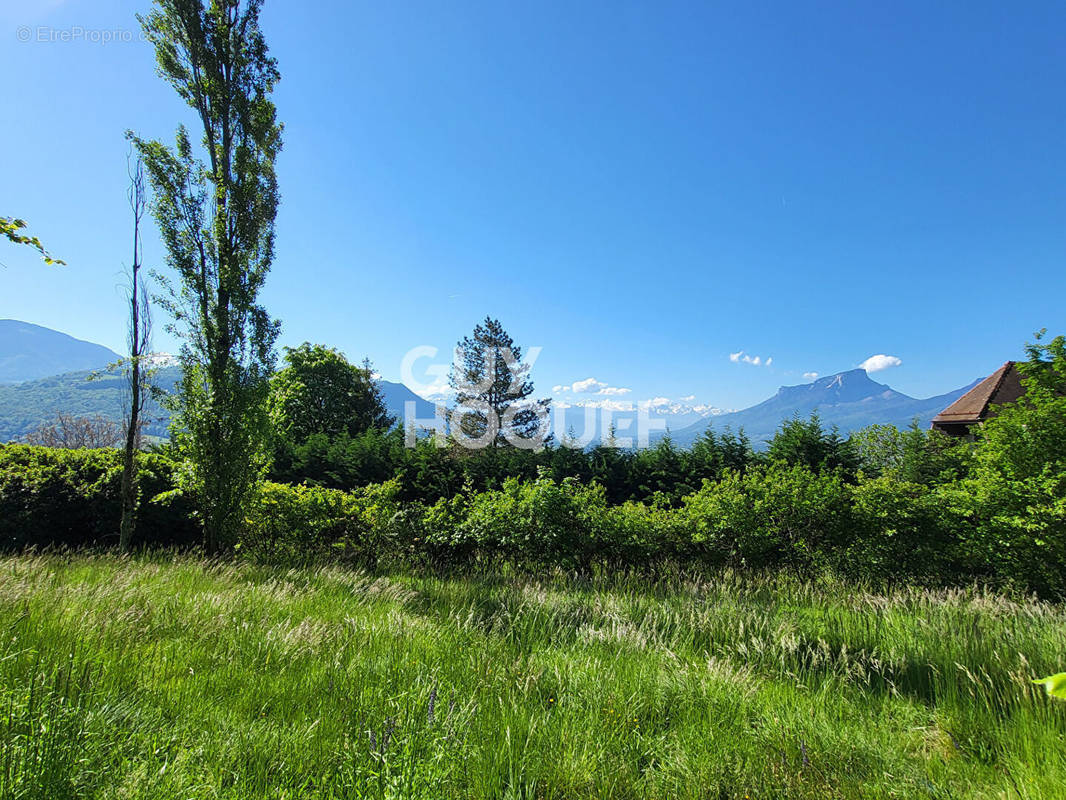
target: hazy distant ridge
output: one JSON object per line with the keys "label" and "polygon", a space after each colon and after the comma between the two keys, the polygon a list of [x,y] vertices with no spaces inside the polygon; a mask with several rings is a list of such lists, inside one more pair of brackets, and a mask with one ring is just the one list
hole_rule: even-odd
{"label": "hazy distant ridge", "polygon": [[729,427],[735,431],[742,427],[754,443],[762,443],[770,439],[783,421],[797,415],[805,418],[817,410],[825,426],[837,425],[844,434],[875,424],[890,424],[905,428],[916,418],[921,426],[927,427],[935,415],[981,380],[942,395],[924,399],[913,398],[875,381],[862,369],[853,369],[817,379],[807,384],[781,387],[774,396],[748,409],[720,415],[687,427],[672,434],[674,441],[681,445],[690,445],[712,425],[716,431]]}
{"label": "hazy distant ridge", "polygon": [[0,384],[15,383],[76,371],[98,369],[118,360],[119,356],[106,347],[77,339],[68,335],[40,326],[16,320],[4,319],[0,321]]}
{"label": "hazy distant ridge", "polygon": [[[59,412],[89,416],[97,414],[121,421],[125,411],[125,385],[120,375],[106,375],[90,381],[88,376],[120,358],[106,347],[85,342],[47,328],[14,320],[0,320],[0,442],[20,438]],[[871,379],[863,369],[853,369],[799,385],[781,387],[774,396],[745,410],[704,416],[691,409],[670,411],[661,408],[651,415],[665,420],[677,445],[689,446],[712,425],[717,430],[743,428],[756,445],[769,439],[783,421],[797,414],[804,418],[817,411],[826,425],[837,425],[843,434],[877,423],[906,427],[915,417],[924,428],[937,413],[967,391],[973,384],[933,398],[915,399]],[[434,406],[402,384],[379,381],[388,410],[402,421],[406,402],[414,401],[419,420],[433,420]],[[595,413],[593,430],[585,431],[585,409],[576,406],[565,409],[565,425],[579,437],[597,442],[605,435],[603,415]],[[618,411],[611,416],[621,436],[636,436],[636,411]],[[149,411],[149,433],[165,436],[167,413],[154,405]],[[156,374],[157,385],[170,389],[179,377],[178,367],[165,367]]]}

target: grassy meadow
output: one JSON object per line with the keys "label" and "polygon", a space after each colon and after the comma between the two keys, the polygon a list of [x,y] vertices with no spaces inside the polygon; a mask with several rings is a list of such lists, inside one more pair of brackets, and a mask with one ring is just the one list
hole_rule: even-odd
{"label": "grassy meadow", "polygon": [[1061,798],[1066,789],[1066,703],[1055,703],[1029,680],[1066,667],[1066,608],[987,593],[906,589],[880,594],[828,581],[805,583],[785,577],[639,578],[378,576],[336,568],[287,570],[159,555],[131,559],[79,555],[10,557],[0,560],[0,798],[587,798]]}

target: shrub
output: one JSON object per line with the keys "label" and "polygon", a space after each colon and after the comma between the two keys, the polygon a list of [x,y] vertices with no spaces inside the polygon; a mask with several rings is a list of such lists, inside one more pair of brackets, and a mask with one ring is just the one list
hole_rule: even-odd
{"label": "shrub", "polygon": [[602,554],[602,530],[607,504],[604,489],[596,484],[584,485],[569,477],[558,483],[542,475],[533,481],[523,482],[513,478],[506,479],[501,489],[471,495],[461,509],[466,512],[457,520],[450,542],[465,552],[477,551],[490,556],[501,556],[540,564],[551,563],[569,567],[586,566]]}
{"label": "shrub", "polygon": [[693,529],[694,541],[704,543],[715,559],[734,567],[789,567],[800,572],[833,562],[833,550],[843,545],[851,524],[848,489],[837,472],[817,473],[802,465],[790,466],[775,461],[768,465],[753,468],[743,474],[729,471],[718,483],[705,482],[702,489],[685,499],[684,512]]}
{"label": "shrub", "polygon": [[601,538],[600,560],[621,568],[654,566],[668,560],[691,560],[708,561],[703,548],[694,543],[691,528],[684,516],[676,510],[662,505],[652,505],[630,501],[620,505],[608,507],[598,531]]}
{"label": "shrub", "polygon": [[[121,510],[119,487],[121,475],[121,452],[115,449],[75,450],[9,444],[0,446],[0,547],[7,549],[66,546],[74,547],[116,545]],[[174,494],[174,464],[167,457],[152,453],[139,453],[141,503],[134,545],[190,546],[200,542],[201,535],[192,507],[182,496]],[[165,502],[154,498],[165,493],[169,497]]]}
{"label": "shrub", "polygon": [[862,480],[852,491],[855,533],[838,565],[842,572],[864,578],[946,578],[959,575],[963,568],[963,553],[960,532],[966,528],[965,519],[955,513],[940,492],[918,483],[884,476]]}
{"label": "shrub", "polygon": [[398,501],[399,487],[395,480],[348,492],[307,485],[265,484],[249,518],[239,547],[255,559],[284,563],[299,563],[337,557],[373,566],[381,556],[396,551],[403,533],[411,527],[411,507],[405,507]]}
{"label": "shrub", "polygon": [[349,519],[350,494],[341,491],[314,486],[265,483],[253,508],[238,547],[255,558],[268,561],[295,562],[318,559],[331,549],[334,543],[346,538]]}

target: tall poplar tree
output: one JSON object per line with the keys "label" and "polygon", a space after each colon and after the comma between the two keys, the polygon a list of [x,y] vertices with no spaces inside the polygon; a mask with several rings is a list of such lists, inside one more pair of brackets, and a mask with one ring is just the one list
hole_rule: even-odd
{"label": "tall poplar tree", "polygon": [[159,302],[175,320],[169,329],[183,338],[180,356],[184,374],[178,393],[172,436],[186,457],[187,483],[198,501],[208,552],[233,544],[268,462],[269,423],[266,408],[268,381],[275,362],[274,344],[279,327],[257,300],[274,256],[274,225],[279,198],[275,169],[282,131],[270,96],[280,75],[259,27],[260,0],[155,0],[153,11],[139,20],[156,53],[158,72],[194,111],[202,129],[198,149],[184,126],[178,129],[174,146],[133,137],[146,166],[154,192],[153,209],[174,278],[164,277],[165,293]]}

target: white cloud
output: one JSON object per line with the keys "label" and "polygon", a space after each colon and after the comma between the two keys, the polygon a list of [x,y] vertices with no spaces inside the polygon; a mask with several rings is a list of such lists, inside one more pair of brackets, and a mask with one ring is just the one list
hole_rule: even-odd
{"label": "white cloud", "polygon": [[424,398],[433,402],[447,404],[456,394],[454,388],[449,385],[448,375],[435,375],[433,381],[427,384],[419,385],[416,394],[420,394]]}
{"label": "white cloud", "polygon": [[875,372],[902,365],[902,360],[895,356],[882,354],[878,354],[870,357],[858,366],[868,372]]}
{"label": "white cloud", "polygon": [[587,393],[595,389],[598,389],[606,385],[601,382],[591,377],[584,380],[575,382],[572,385],[572,390],[576,393]]}
{"label": "white cloud", "polygon": [[812,372],[806,372],[802,374],[805,379],[811,379],[811,380],[815,379],[819,376],[819,372],[810,371]]}
{"label": "white cloud", "polygon": [[553,388],[553,393],[558,393],[573,392],[579,394],[595,394],[609,396],[618,396],[630,394],[631,388],[611,386],[604,382],[591,377],[580,381],[577,381],[570,385],[558,385]]}
{"label": "white cloud", "polygon": [[765,365],[770,366],[773,360],[772,357],[766,357],[765,362],[761,356],[748,354],[743,351],[728,354],[731,362],[738,363],[746,363],[755,366]]}
{"label": "white cloud", "polygon": [[696,399],[696,395],[692,394],[687,394],[683,397],[677,398],[683,403],[690,403]]}

